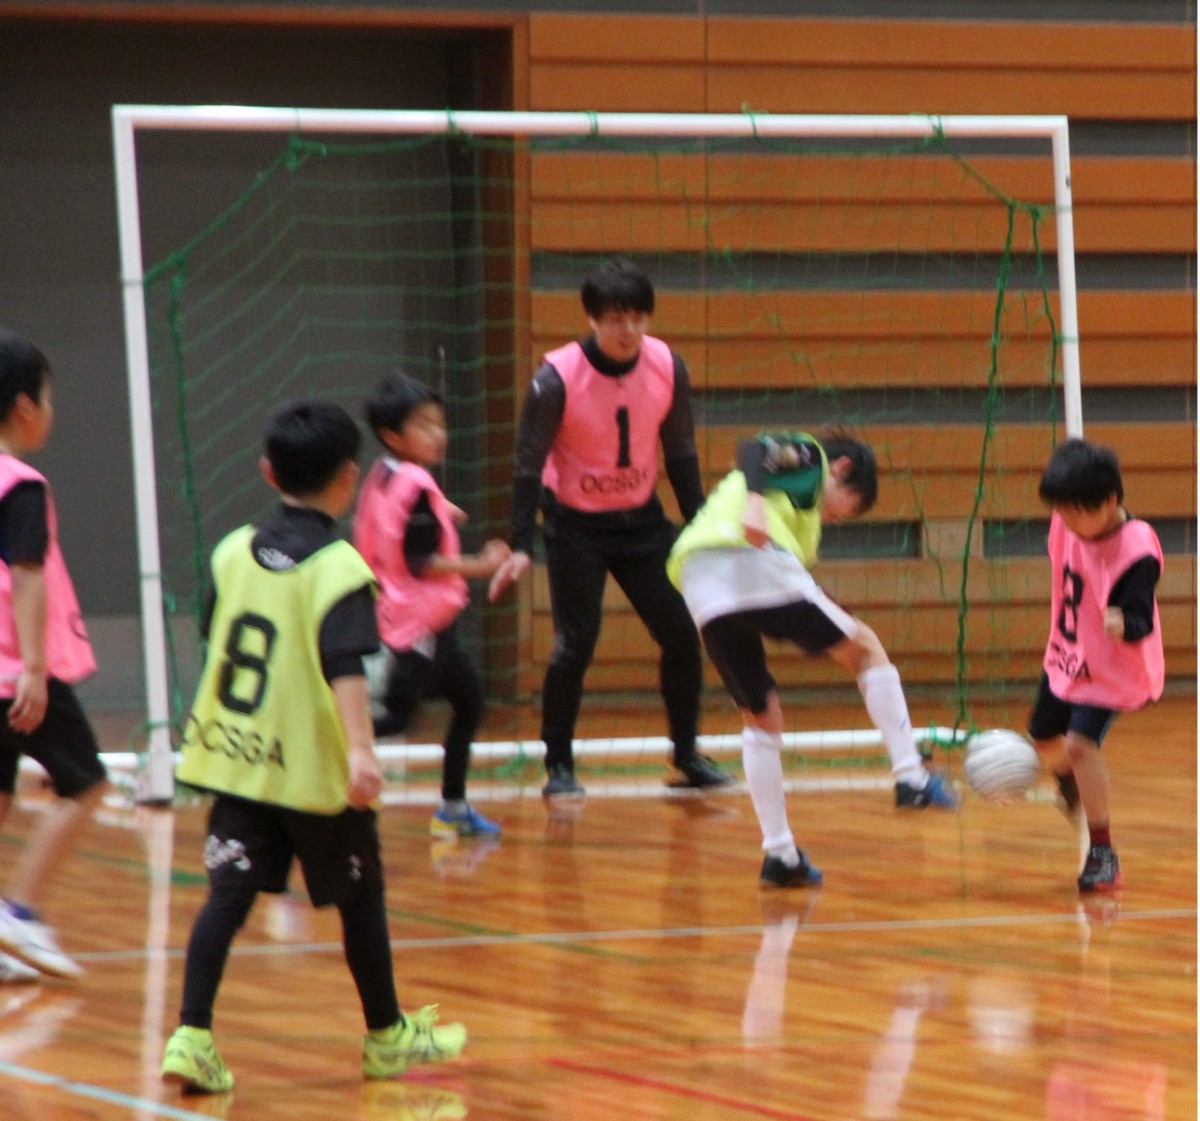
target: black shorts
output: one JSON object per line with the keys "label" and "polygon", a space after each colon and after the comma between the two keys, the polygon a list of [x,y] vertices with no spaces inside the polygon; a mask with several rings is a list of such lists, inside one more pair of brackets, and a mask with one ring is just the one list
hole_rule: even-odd
{"label": "black shorts", "polygon": [[252,877],[256,891],[279,894],[286,890],[293,860],[299,861],[311,902],[316,907],[343,902],[360,889],[382,890],[383,877],[375,811],[348,808],[335,815],[321,815],[218,794],[210,811],[204,858],[210,882],[215,889],[226,876]]}
{"label": "black shorts", "polygon": [[1091,740],[1099,746],[1103,741],[1117,714],[1114,710],[1091,705],[1070,703],[1060,699],[1051,691],[1047,674],[1043,672],[1028,723],[1028,733],[1035,740],[1048,740],[1072,732]]}
{"label": "black shorts", "polygon": [[821,654],[848,637],[843,628],[814,602],[801,601],[778,606],[731,613],[714,618],[701,627],[700,634],[711,661],[738,707],[759,715],[766,711],[769,696],[777,684],[768,670],[763,637],[794,643],[810,655]]}
{"label": "black shorts", "polygon": [[56,794],[67,799],[80,795],[107,779],[107,773],[100,759],[100,749],[93,730],[71,686],[55,678],[47,681],[48,701],[43,722],[29,734],[14,731],[9,725],[7,717],[13,702],[11,698],[0,700],[0,794],[12,794],[16,787],[20,756],[26,755],[38,762],[46,771]]}

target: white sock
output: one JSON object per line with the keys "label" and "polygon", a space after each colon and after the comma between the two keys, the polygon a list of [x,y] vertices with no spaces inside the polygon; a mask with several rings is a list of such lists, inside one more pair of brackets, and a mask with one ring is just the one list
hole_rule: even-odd
{"label": "white sock", "polygon": [[783,771],[781,758],[782,736],[751,727],[744,727],[742,733],[744,775],[763,836],[763,850],[770,855],[780,857],[793,866],[798,865],[799,859],[793,836],[788,822],[783,787]]}
{"label": "white sock", "polygon": [[869,716],[881,735],[891,762],[893,776],[897,782],[904,782],[918,789],[924,789],[929,777],[917,749],[913,730],[898,671],[892,663],[886,663],[866,670],[858,676],[857,682]]}

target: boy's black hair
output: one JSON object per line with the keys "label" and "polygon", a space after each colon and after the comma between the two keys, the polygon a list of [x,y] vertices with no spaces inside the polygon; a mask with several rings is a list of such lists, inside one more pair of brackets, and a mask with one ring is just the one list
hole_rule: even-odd
{"label": "boy's black hair", "polygon": [[386,376],[366,399],[364,409],[367,425],[382,442],[381,431],[399,432],[412,411],[422,404],[433,403],[444,407],[444,400],[438,392],[397,371]]}
{"label": "boy's black hair", "polygon": [[581,289],[581,297],[584,310],[591,319],[598,319],[609,310],[630,311],[650,315],[654,312],[655,298],[653,286],[648,276],[637,266],[627,259],[618,259],[605,264],[586,280]]}
{"label": "boy's black hair", "polygon": [[1040,481],[1038,493],[1040,498],[1049,505],[1094,510],[1102,506],[1114,494],[1118,503],[1123,501],[1123,485],[1118,458],[1110,448],[1090,443],[1080,438],[1070,438],[1061,443],[1054,451]]}
{"label": "boy's black hair", "polygon": [[301,498],[318,493],[331,483],[346,463],[356,461],[361,441],[360,429],[348,413],[336,403],[318,399],[307,399],[282,405],[271,416],[265,435],[265,451],[279,489],[283,494]]}
{"label": "boy's black hair", "polygon": [[24,394],[36,403],[40,398],[43,385],[53,374],[48,360],[39,348],[27,340],[4,328],[0,328],[0,420],[7,419],[18,397]]}
{"label": "boy's black hair", "polygon": [[878,473],[876,457],[870,446],[863,441],[853,437],[840,428],[822,434],[819,441],[830,463],[839,458],[847,458],[851,464],[850,469],[842,481],[845,486],[860,496],[859,514],[864,513],[874,507],[878,494]]}

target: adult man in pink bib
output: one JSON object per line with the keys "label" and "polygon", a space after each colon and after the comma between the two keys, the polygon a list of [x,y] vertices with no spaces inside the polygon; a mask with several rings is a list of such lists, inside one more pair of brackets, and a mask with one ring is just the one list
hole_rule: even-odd
{"label": "adult man in pink bib", "polygon": [[676,773],[668,784],[702,789],[726,785],[734,780],[695,750],[702,674],[699,638],[682,598],[666,577],[665,562],[676,534],[655,492],[659,446],[685,522],[704,504],[685,363],[663,342],[647,334],[655,294],[649,278],[632,262],[617,260],[601,268],[583,284],[581,296],[592,334],[547,353],[524,400],[515,453],[511,556],[492,579],[492,600],[530,569],[537,509],[541,508],[555,641],[542,692],[542,737],[546,746],[546,798],[579,798],[585,793],[574,773],[572,743],[586,673],[600,631],[604,585],[611,572],[660,648],[660,685],[666,709]]}

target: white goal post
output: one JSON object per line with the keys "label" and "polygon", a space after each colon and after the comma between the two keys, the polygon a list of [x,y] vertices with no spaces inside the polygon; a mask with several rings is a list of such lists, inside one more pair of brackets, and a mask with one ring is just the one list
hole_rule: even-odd
{"label": "white goal post", "polygon": [[[714,137],[818,139],[918,139],[940,135],[954,139],[1038,139],[1050,141],[1053,170],[1065,426],[1068,435],[1081,435],[1082,425],[1073,221],[1067,117],[1063,116],[948,116],[696,114],[362,110],[204,106],[115,105],[112,112],[119,237],[133,454],[144,669],[149,736],[147,757],[126,756],[114,762],[135,765],[137,798],[144,802],[168,802],[173,795],[173,749],[170,732],[168,653],[162,582],[136,146],[138,130],[384,135],[458,133],[495,136]],[[477,757],[538,753],[538,744],[479,744]],[[734,737],[701,737],[708,751],[732,746]],[[665,740],[639,741],[645,750],[661,754]],[[801,747],[804,737],[792,736],[788,745]],[[871,733],[852,733],[860,744]]]}

